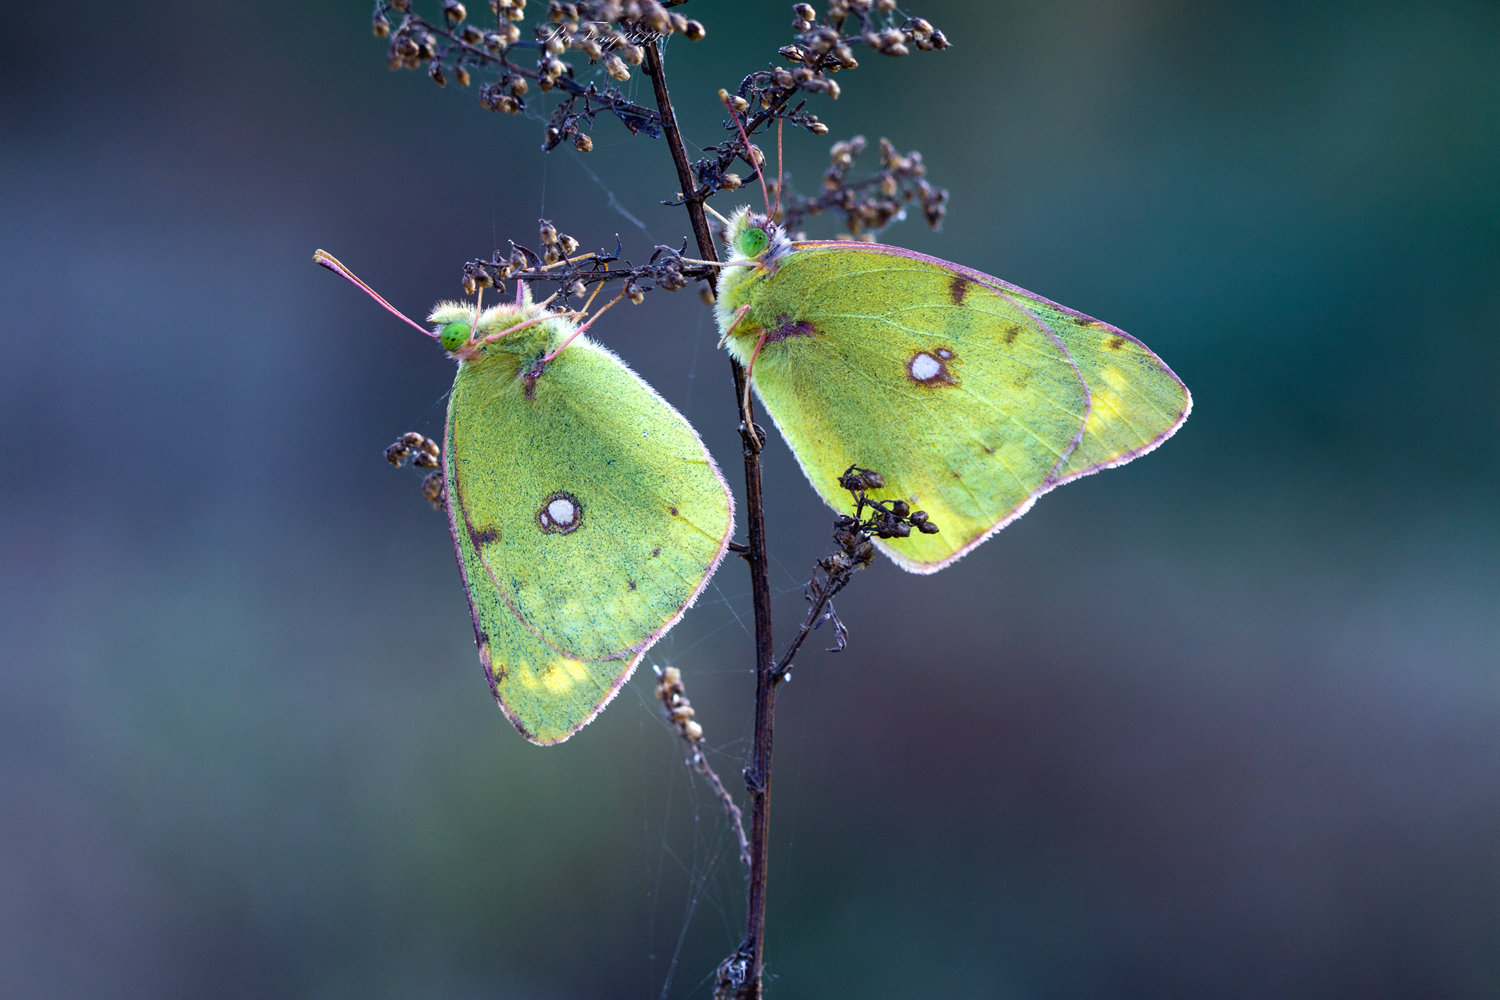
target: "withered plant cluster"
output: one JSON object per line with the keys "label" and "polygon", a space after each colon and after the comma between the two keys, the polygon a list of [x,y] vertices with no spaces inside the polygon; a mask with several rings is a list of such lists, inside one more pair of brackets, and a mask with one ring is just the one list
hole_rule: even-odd
{"label": "withered plant cluster", "polygon": [[[839,74],[859,67],[857,52],[893,57],[948,48],[948,38],[925,19],[900,13],[894,0],[827,0],[821,13],[807,2],[792,5],[791,39],[734,87],[718,89],[717,101],[725,107],[724,138],[691,161],[677,125],[659,48],[671,35],[696,43],[708,34],[703,24],[679,12],[688,0],[551,0],[533,17],[525,0],[487,0],[487,11],[473,16],[460,0],[433,0],[434,15],[419,14],[408,0],[375,0],[373,30],[388,42],[387,63],[394,69],[422,69],[440,86],[473,87],[483,109],[544,120],[543,149],[551,151],[568,141],[579,153],[590,153],[597,119],[614,117],[632,134],[665,140],[675,171],[675,183],[662,191],[662,204],[686,208],[698,256],[689,258],[686,244],[653,247],[637,265],[620,246],[583,253],[577,240],[543,218],[535,247],[515,243],[464,263],[462,281],[466,294],[516,281],[555,286],[555,309],[575,309],[610,284],[620,288],[604,309],[623,299],[639,305],[652,289],[677,290],[697,281],[711,302],[716,250],[703,210],[714,194],[741,189],[758,174],[767,188],[767,208],[795,237],[809,217],[838,212],[849,238],[868,239],[916,206],[929,227],[941,225],[948,193],[929,184],[920,152],[900,153],[890,141],[879,139],[879,168],[857,179],[850,175],[870,143],[860,134],[833,144],[819,192],[803,195],[778,191],[779,180],[765,177],[766,155],[751,139],[774,130],[777,144],[788,126],[822,137],[830,131],[808,102],[840,97]],[[832,599],[874,557],[872,537],[893,538],[939,530],[922,510],[871,496],[885,485],[879,472],[851,467],[841,480],[854,510],[834,521],[834,551],[819,560],[806,588],[809,611],[783,656],[775,657],[759,461],[763,436],[748,409],[742,426],[747,542],[730,544],[750,567],[756,657],[755,733],[744,775],[749,824],[703,754],[703,730],[675,668],[660,671],[657,694],[672,725],[690,749],[688,764],[712,784],[739,839],[747,875],[746,930],[741,946],[718,966],[715,997],[754,1000],[762,995],[767,833],[774,695],[807,637],[824,622],[832,624],[836,650],[844,647],[846,632],[833,610]],[[438,444],[414,433],[399,438],[386,452],[388,461],[430,469],[440,467]],[[654,107],[633,102],[620,88],[638,74],[651,83]],[[441,506],[444,486],[440,470],[425,477],[424,496]],[[746,373],[731,359],[737,412],[746,393]],[[699,9],[749,17],[758,6],[719,4]]]}

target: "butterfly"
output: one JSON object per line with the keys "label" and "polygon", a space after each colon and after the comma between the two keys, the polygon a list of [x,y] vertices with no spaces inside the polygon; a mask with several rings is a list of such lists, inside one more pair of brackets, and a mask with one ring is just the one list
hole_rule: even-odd
{"label": "butterfly", "polygon": [[[727,550],[733,526],[733,499],[716,464],[687,420],[614,354],[585,336],[574,315],[550,311],[522,286],[516,303],[485,308],[441,301],[428,316],[431,331],[412,323],[442,345],[459,366],[449,401],[442,458],[444,499],[458,563],[470,604],[480,661],[499,706],[523,736],[539,745],[562,742],[595,717],[628,679],[646,650],[674,625],[702,591]],[[376,294],[322,250],[316,259]]]}
{"label": "butterfly", "polygon": [[751,373],[750,383],[815,489],[837,511],[849,504],[838,478],[851,464],[874,470],[913,508],[925,510],[940,531],[875,542],[895,563],[915,573],[932,573],[952,563],[1025,512],[1043,493],[1081,476],[1119,465],[1154,449],[1180,428],[1191,410],[1191,395],[1171,369],[1139,341],[1115,327],[973,269],[898,247],[851,241],[791,241],[769,217],[742,208],[723,222],[729,258],[719,272],[715,310],[724,346]]}

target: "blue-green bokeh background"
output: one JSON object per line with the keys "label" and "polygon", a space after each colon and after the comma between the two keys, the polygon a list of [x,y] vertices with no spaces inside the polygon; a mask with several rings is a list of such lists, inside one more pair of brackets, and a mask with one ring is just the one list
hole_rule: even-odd
{"label": "blue-green bokeh background", "polygon": [[[949,53],[866,61],[819,112],[840,136],[860,131],[920,150],[954,206],[943,233],[897,226],[886,239],[976,266],[1121,325],[1157,349],[1194,389],[1197,411],[1179,436],[1150,458],[1059,491],[968,559],[932,579],[877,565],[838,604],[853,637],[844,655],[805,654],[780,704],[769,952],[774,997],[1500,997],[1500,337],[1500,13],[1493,2],[1262,4],[1088,2],[1045,5],[936,1],[918,8],[957,42]],[[1,418],[11,447],[0,489],[0,995],[56,997],[706,997],[705,975],[739,941],[739,878],[715,803],[687,777],[643,675],[572,743],[542,751],[517,738],[486,695],[444,526],[379,452],[400,431],[439,433],[450,364],[309,258],[326,246],[409,312],[457,292],[458,264],[550,217],[590,248],[620,238],[635,256],[685,235],[664,148],[601,119],[592,155],[539,153],[540,122],[482,114],[473,98],[385,68],[363,3],[182,3],[16,8],[0,33]],[[598,332],[693,420],[736,484],[740,473],[726,365],[697,296],[654,293],[640,309],[616,309]],[[742,762],[752,690],[744,570],[730,561],[701,605],[652,656],[681,666],[726,776]],[[716,141],[714,96],[785,41],[787,4],[692,4],[710,37],[667,49],[688,137]],[[783,642],[830,521],[777,440],[765,471]],[[788,183],[815,187],[827,142],[790,136]]]}

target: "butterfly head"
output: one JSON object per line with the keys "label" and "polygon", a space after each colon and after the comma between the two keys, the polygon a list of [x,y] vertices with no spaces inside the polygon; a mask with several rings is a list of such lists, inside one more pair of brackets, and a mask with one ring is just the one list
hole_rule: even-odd
{"label": "butterfly head", "polygon": [[723,238],[729,258],[726,263],[774,268],[781,258],[791,250],[791,244],[781,227],[762,214],[753,212],[746,206],[739,209],[730,216],[724,228]]}
{"label": "butterfly head", "polygon": [[539,357],[560,343],[575,327],[562,317],[552,315],[528,299],[520,303],[491,306],[476,314],[474,304],[452,301],[439,302],[427,317],[436,338],[452,358],[465,363],[476,363],[493,356],[513,355],[519,358]]}

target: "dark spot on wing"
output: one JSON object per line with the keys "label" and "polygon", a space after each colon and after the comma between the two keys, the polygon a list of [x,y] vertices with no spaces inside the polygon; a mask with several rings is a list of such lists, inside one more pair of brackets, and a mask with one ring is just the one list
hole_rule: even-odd
{"label": "dark spot on wing", "polygon": [[1118,351],[1126,344],[1126,339],[1119,336],[1112,336],[1104,343],[1108,349]]}
{"label": "dark spot on wing", "polygon": [[779,315],[776,320],[777,326],[767,331],[765,335],[765,343],[772,343],[798,336],[810,337],[816,335],[818,331],[815,325],[806,321],[795,321],[788,315]]}
{"label": "dark spot on wing", "polygon": [[677,507],[669,505],[668,509],[670,514],[673,516],[678,516],[679,512]]}
{"label": "dark spot on wing", "polygon": [[1006,330],[1003,336],[1004,343],[1008,345],[1013,343],[1022,331],[1022,328],[1016,324],[1011,324]]}
{"label": "dark spot on wing", "polygon": [[660,556],[661,551],[659,547],[653,549],[650,554],[652,558]]}
{"label": "dark spot on wing", "polygon": [[477,528],[469,524],[468,529],[471,542],[476,548],[482,547],[499,539],[500,533],[498,527],[490,526]]}
{"label": "dark spot on wing", "polygon": [[637,582],[632,579],[628,579],[627,583],[630,590],[637,590]]}
{"label": "dark spot on wing", "polygon": [[960,275],[955,275],[951,281],[949,289],[950,299],[954,305],[961,305],[974,282]]}

